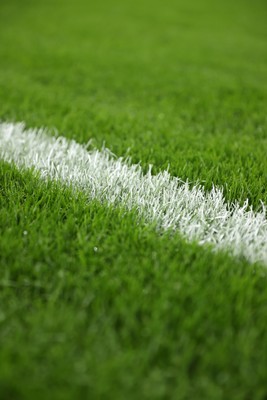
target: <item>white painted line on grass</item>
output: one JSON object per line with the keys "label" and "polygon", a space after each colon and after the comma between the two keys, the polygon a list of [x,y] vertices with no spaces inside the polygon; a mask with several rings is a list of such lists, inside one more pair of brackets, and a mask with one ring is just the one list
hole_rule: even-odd
{"label": "white painted line on grass", "polygon": [[139,165],[131,165],[121,158],[117,159],[106,149],[88,151],[86,147],[63,137],[50,137],[45,130],[29,129],[25,130],[23,123],[0,123],[0,158],[6,161],[13,162],[20,168],[29,168],[33,167],[40,172],[41,177],[56,179],[78,189],[85,191],[89,199],[95,198],[116,205],[121,205],[129,209],[135,209],[148,222],[156,222],[160,229],[173,229],[177,230],[190,241],[196,240],[201,244],[211,243],[215,249],[221,249],[229,251],[232,255],[244,257],[251,262],[259,261],[267,264],[267,222],[264,209],[260,212],[255,212],[251,209],[247,210],[248,204],[241,206],[237,203],[227,204],[220,189],[214,187],[210,192],[205,192],[201,185],[190,188],[188,184],[164,171],[152,176],[150,169],[145,175]]}

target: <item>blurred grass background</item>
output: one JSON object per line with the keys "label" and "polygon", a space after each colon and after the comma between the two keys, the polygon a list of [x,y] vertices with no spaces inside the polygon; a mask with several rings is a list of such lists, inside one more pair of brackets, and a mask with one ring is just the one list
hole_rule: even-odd
{"label": "blurred grass background", "polygon": [[82,142],[94,137],[96,146],[101,146],[103,142],[117,155],[131,154],[134,163],[141,161],[144,168],[150,163],[155,165],[155,172],[170,165],[171,173],[194,182],[198,179],[210,190],[212,183],[224,186],[227,199],[249,200],[256,209],[260,200],[267,201],[265,186],[266,161],[267,47],[267,7],[265,1],[186,1],[127,1],[117,0],[95,1],[7,1],[3,0],[0,9],[0,93],[1,99],[0,118],[6,120],[25,121],[28,126],[35,127],[44,126],[55,127],[63,134]]}

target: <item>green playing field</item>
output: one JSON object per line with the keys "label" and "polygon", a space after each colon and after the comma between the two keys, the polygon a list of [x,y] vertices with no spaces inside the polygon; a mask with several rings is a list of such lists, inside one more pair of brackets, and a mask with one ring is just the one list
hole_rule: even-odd
{"label": "green playing field", "polygon": [[[267,270],[264,262],[255,262],[224,247],[218,251],[198,238],[190,240],[181,229],[159,230],[155,219],[146,220],[149,202],[129,207],[121,192],[113,205],[107,183],[107,202],[80,187],[74,189],[58,180],[43,179],[44,169],[24,169],[14,158],[2,133],[4,124],[23,122],[26,129],[46,127],[49,137],[59,134],[82,145],[90,141],[90,149],[108,148],[116,157],[130,158],[126,166],[139,163],[141,180],[133,187],[145,196],[146,188],[142,180],[152,164],[152,177],[168,169],[171,179],[179,178],[193,189],[200,183],[208,197],[213,186],[222,190],[226,204],[241,207],[248,198],[246,212],[255,215],[267,204],[267,22],[267,5],[265,0],[247,1],[147,0],[131,2],[126,0],[46,0],[2,0],[0,6],[0,348],[0,399],[112,399],[265,400],[267,396]],[[35,167],[34,155],[18,137],[17,147],[30,166]],[[259,232],[254,230],[251,241],[258,243]],[[238,243],[247,243],[241,233]],[[51,155],[43,163],[54,162]],[[96,187],[101,182],[93,175]],[[128,178],[127,191],[132,182]]]}

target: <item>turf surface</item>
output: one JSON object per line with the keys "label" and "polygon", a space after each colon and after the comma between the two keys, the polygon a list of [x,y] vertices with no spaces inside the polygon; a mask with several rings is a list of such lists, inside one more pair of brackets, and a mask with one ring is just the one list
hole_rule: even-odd
{"label": "turf surface", "polygon": [[[4,399],[67,398],[126,399],[267,399],[266,267],[231,258],[226,254],[213,254],[210,249],[187,243],[176,234],[158,235],[153,228],[138,224],[135,214],[96,203],[88,203],[85,197],[51,183],[43,183],[31,172],[17,171],[14,166],[0,162],[0,255],[1,265],[0,286],[0,397]],[[0,7],[0,116],[2,120],[25,121],[28,127],[54,126],[63,134],[83,143],[92,137],[97,148],[103,143],[118,155],[130,155],[145,168],[153,162],[155,172],[170,166],[171,173],[194,182],[200,180],[208,190],[213,183],[223,187],[227,199],[241,202],[248,197],[253,207],[258,208],[261,200],[267,203],[266,180],[267,28],[266,19],[266,1],[206,2],[188,1],[137,1],[133,4],[117,0],[103,2],[59,1],[3,0]]]}

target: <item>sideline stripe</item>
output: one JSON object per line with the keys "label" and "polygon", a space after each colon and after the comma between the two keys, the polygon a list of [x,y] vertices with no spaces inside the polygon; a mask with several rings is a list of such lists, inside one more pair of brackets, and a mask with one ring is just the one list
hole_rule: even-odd
{"label": "sideline stripe", "polygon": [[170,229],[179,230],[189,241],[196,240],[201,244],[211,243],[215,249],[228,250],[233,256],[242,256],[251,262],[260,261],[267,265],[267,223],[264,205],[262,212],[254,212],[250,207],[248,211],[248,201],[242,207],[237,203],[226,204],[221,190],[215,187],[209,192],[205,192],[203,188],[198,185],[190,188],[188,183],[170,175],[166,170],[156,175],[151,175],[151,166],[148,172],[144,174],[140,165],[131,165],[121,158],[117,159],[108,149],[88,151],[86,147],[63,137],[50,137],[44,129],[31,129],[25,130],[23,123],[0,123],[0,158],[6,161],[13,162],[20,168],[29,168],[33,167],[41,173],[41,177],[58,180],[80,190],[85,191],[89,199],[97,198],[101,201],[106,201],[111,204],[122,205],[129,209],[136,209],[140,215],[145,218],[146,222],[155,222],[160,229]]}

